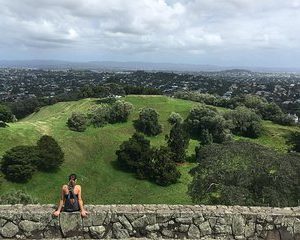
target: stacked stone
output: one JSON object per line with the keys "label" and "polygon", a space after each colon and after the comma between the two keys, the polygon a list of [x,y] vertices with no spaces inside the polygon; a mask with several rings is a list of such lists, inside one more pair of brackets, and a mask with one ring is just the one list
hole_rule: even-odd
{"label": "stacked stone", "polygon": [[70,237],[93,238],[100,239],[104,238],[109,239],[113,238],[117,239],[138,238],[165,239],[261,239],[300,239],[300,207],[294,208],[279,208],[245,207],[236,206],[232,207],[221,206],[159,205],[118,205],[86,206],[90,213],[88,218],[82,219],[79,213],[62,213],[59,218],[52,217],[53,206],[49,205],[16,205],[12,206],[0,206],[0,238],[53,238]]}

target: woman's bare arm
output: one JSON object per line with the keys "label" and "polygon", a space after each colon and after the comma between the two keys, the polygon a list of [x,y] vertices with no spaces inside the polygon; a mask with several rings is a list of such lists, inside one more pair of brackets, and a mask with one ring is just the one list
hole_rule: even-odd
{"label": "woman's bare arm", "polygon": [[77,185],[78,189],[78,200],[80,208],[81,215],[82,217],[86,217],[88,213],[84,208],[83,203],[82,197],[81,186],[79,185]]}

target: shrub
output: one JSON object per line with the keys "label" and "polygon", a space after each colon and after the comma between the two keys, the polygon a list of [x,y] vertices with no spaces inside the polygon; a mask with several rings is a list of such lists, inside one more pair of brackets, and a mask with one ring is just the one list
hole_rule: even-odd
{"label": "shrub", "polygon": [[293,132],[288,136],[287,141],[287,142],[290,146],[291,144],[291,150],[293,151],[300,152],[300,132]]}
{"label": "shrub", "polygon": [[177,123],[181,123],[183,122],[183,118],[182,117],[179,113],[173,112],[172,112],[169,117],[168,120],[168,122],[172,125],[176,124]]}
{"label": "shrub", "polygon": [[67,124],[70,130],[81,132],[85,131],[87,127],[87,119],[85,115],[81,113],[72,113],[72,116],[68,119]]}
{"label": "shrub", "polygon": [[145,139],[143,135],[139,133],[134,133],[132,137],[128,141],[124,141],[120,146],[119,150],[116,151],[116,155],[118,156],[117,160],[120,166],[125,169],[131,171],[135,172],[139,178],[143,179],[149,176],[148,169],[149,171],[149,163],[151,155],[150,142],[149,140]]}
{"label": "shrub", "polygon": [[176,183],[178,179],[179,179],[181,175],[179,171],[177,170],[176,165],[172,159],[172,155],[173,155],[169,148],[163,147],[159,148],[155,148],[152,150],[152,154],[150,166],[150,174],[149,178],[157,184],[163,186],[168,186],[168,185]]}
{"label": "shrub", "polygon": [[131,103],[120,100],[119,100],[112,104],[112,105],[109,112],[109,120],[108,118],[109,123],[126,122],[129,116],[129,115],[133,109],[133,105]]}
{"label": "shrub", "polygon": [[248,137],[255,138],[259,137],[262,133],[262,122],[259,116],[253,111],[245,107],[237,107],[235,110],[225,113],[224,117],[228,120],[231,120],[232,124],[232,132],[237,135]]}
{"label": "shrub", "polygon": [[280,115],[279,115],[273,118],[273,122],[281,125],[287,126],[291,126],[296,125],[295,121],[292,115],[286,114],[282,114]]}
{"label": "shrub", "polygon": [[88,116],[90,123],[96,127],[103,127],[106,123],[107,125],[110,113],[110,109],[109,106],[105,104],[101,104],[100,106],[93,110],[92,111],[92,112],[88,114]]}
{"label": "shrub", "polygon": [[9,125],[3,121],[0,121],[0,128],[10,127],[9,126]]}
{"label": "shrub", "polygon": [[207,143],[207,139],[211,138],[213,142],[220,143],[228,139],[230,135],[229,122],[225,120],[223,116],[217,112],[216,108],[200,105],[192,109],[186,119],[185,123],[190,132],[191,136],[199,140],[204,144]]}
{"label": "shrub", "polygon": [[58,143],[56,142],[54,138],[50,136],[44,135],[38,140],[37,145],[39,157],[39,161],[37,163],[38,169],[44,171],[52,171],[58,169],[61,164],[63,163],[64,159],[64,154]]}
{"label": "shrub", "polygon": [[14,114],[13,116],[11,109],[4,105],[2,105],[0,104],[0,121],[5,122],[12,122],[14,118]]}
{"label": "shrub", "polygon": [[38,161],[39,157],[38,156],[38,150],[36,147],[30,146],[17,146],[7,151],[4,155],[2,160],[1,169],[7,179],[14,182],[25,182],[29,180],[32,176],[36,168],[34,167],[34,163]]}
{"label": "shrub", "polygon": [[158,121],[159,113],[158,115],[157,111],[151,108],[144,108],[140,111],[139,115],[139,119],[134,122],[134,125],[137,130],[144,133],[145,134],[151,136],[155,136],[162,132],[162,126]]}
{"label": "shrub", "polygon": [[0,196],[0,205],[3,204],[34,204],[38,203],[37,200],[27,193],[21,190],[15,190],[8,192]]}
{"label": "shrub", "polygon": [[189,137],[188,130],[186,129],[186,125],[181,123],[177,122],[171,128],[169,136],[165,136],[167,137],[167,143],[172,153],[172,157],[173,161],[178,162],[184,162],[185,160],[187,146],[188,148],[190,138]]}

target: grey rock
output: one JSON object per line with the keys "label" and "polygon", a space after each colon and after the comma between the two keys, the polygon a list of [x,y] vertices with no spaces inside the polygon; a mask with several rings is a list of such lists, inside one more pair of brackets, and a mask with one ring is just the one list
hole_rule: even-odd
{"label": "grey rock", "polygon": [[52,219],[52,218],[51,214],[45,213],[34,212],[28,211],[30,212],[26,212],[22,213],[22,219],[25,220],[29,220],[35,222],[40,222],[47,223],[51,221]]}
{"label": "grey rock", "polygon": [[296,218],[298,219],[295,219],[294,226],[294,234],[300,234],[300,219]]}
{"label": "grey rock", "polygon": [[129,214],[125,214],[126,218],[131,222],[135,221],[134,220],[143,216],[143,214],[139,213],[131,213]]}
{"label": "grey rock", "polygon": [[245,237],[248,238],[254,236],[255,232],[255,223],[248,223],[245,227]]}
{"label": "grey rock", "polygon": [[215,232],[218,234],[230,234],[231,236],[232,232],[231,226],[225,225],[216,224],[214,228]]}
{"label": "grey rock", "polygon": [[83,226],[82,225],[82,221],[81,216],[79,212],[70,213],[62,212],[60,215],[60,226],[64,237],[82,236],[83,232],[82,231]]}
{"label": "grey rock", "polygon": [[199,225],[200,233],[201,231],[201,236],[210,235],[212,232],[209,222],[210,221],[206,221],[202,223]]}
{"label": "grey rock", "polygon": [[195,225],[198,225],[199,227],[199,224],[203,223],[205,220],[203,216],[201,216],[203,215],[199,216],[196,218],[194,220]]}
{"label": "grey rock", "polygon": [[256,231],[259,236],[260,234],[263,230],[263,226],[259,224],[256,224]]}
{"label": "grey rock", "polygon": [[147,234],[147,238],[152,239],[158,239],[158,234],[155,232],[150,232],[148,233]]}
{"label": "grey rock", "polygon": [[135,228],[141,228],[146,226],[147,224],[148,226],[148,217],[147,219],[146,215],[143,216],[137,219],[132,222],[132,226]]}
{"label": "grey rock", "polygon": [[106,230],[104,226],[91,226],[89,229],[92,237],[97,238],[102,238],[104,235]]}
{"label": "grey rock", "polygon": [[170,220],[171,220],[171,219],[173,215],[172,213],[164,211],[158,211],[156,216],[157,218],[157,222],[160,223],[166,222]]}
{"label": "grey rock", "polygon": [[240,240],[245,240],[245,237],[243,236],[235,236],[235,238],[233,239]]}
{"label": "grey rock", "polygon": [[191,224],[188,231],[188,237],[193,239],[197,239],[200,238],[200,231],[198,227],[196,225],[192,224]]}
{"label": "grey rock", "polygon": [[128,220],[124,215],[119,216],[118,218],[120,222],[127,230],[131,231],[133,230],[132,226]]}
{"label": "grey rock", "polygon": [[146,215],[147,219],[147,224],[152,225],[156,223],[157,222],[156,219],[156,214],[150,213],[152,214],[148,214]]}
{"label": "grey rock", "polygon": [[13,222],[9,222],[5,224],[0,230],[1,235],[5,238],[11,238],[15,236],[19,231],[19,230],[18,226],[12,223]]}
{"label": "grey rock", "polygon": [[2,219],[0,219],[0,227],[3,227],[7,221],[8,220]]}
{"label": "grey rock", "polygon": [[152,225],[146,226],[146,230],[152,232],[152,231],[156,231],[160,229],[160,228],[158,224],[156,224]]}
{"label": "grey rock", "polygon": [[168,225],[174,225],[176,223],[172,220],[171,219],[168,223]]}
{"label": "grey rock", "polygon": [[266,230],[269,231],[274,229],[274,225],[272,224],[267,224],[265,227]]}
{"label": "grey rock", "polygon": [[54,218],[49,222],[49,226],[54,227],[59,227],[59,218]]}
{"label": "grey rock", "polygon": [[94,213],[89,216],[88,217],[83,219],[83,222],[84,226],[89,226],[90,224],[90,223],[94,226],[99,226],[103,225],[103,224],[106,219],[108,214],[106,213],[108,212],[96,212],[98,213]]}
{"label": "grey rock", "polygon": [[214,227],[217,221],[217,217],[211,217],[211,215],[208,219],[209,223],[212,229]]}
{"label": "grey rock", "polygon": [[118,223],[114,223],[113,226],[113,234],[115,238],[120,239],[128,238],[129,236],[129,234],[127,230],[125,229],[123,229],[123,227],[121,223],[117,222]]}
{"label": "grey rock", "polygon": [[27,220],[24,220],[19,223],[19,225],[20,229],[26,232],[30,233],[34,231],[41,230],[42,230],[46,227],[45,226],[43,223],[39,222],[35,222]]}
{"label": "grey rock", "polygon": [[48,239],[48,238],[52,239],[50,238],[55,239],[61,239],[63,237],[61,233],[60,228],[56,227],[51,227],[47,228],[44,232],[44,238]]}
{"label": "grey rock", "polygon": [[183,225],[180,225],[178,230],[180,231],[178,232],[187,232],[189,228],[189,225],[181,224]]}
{"label": "grey rock", "polygon": [[168,229],[163,229],[161,233],[163,234],[161,235],[171,238],[175,237],[174,236],[174,235],[173,231],[172,231]]}
{"label": "grey rock", "polygon": [[245,221],[243,217],[241,216],[243,215],[234,215],[232,221],[232,230],[234,235],[239,236],[244,235],[245,227]]}
{"label": "grey rock", "polygon": [[189,224],[193,222],[192,217],[180,217],[178,218],[177,218],[174,220],[178,223]]}

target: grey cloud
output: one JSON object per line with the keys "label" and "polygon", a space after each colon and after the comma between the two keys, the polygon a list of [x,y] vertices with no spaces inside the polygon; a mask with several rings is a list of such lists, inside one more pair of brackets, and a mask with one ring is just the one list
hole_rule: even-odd
{"label": "grey cloud", "polygon": [[30,51],[36,48],[40,51],[51,49],[62,51],[66,49],[76,49],[88,55],[95,53],[110,52],[125,55],[129,53],[137,55],[152,52],[159,58],[159,52],[172,55],[185,54],[194,60],[193,55],[203,57],[210,54],[225,54],[225,52],[248,51],[255,49],[280,49],[284,51],[300,48],[300,14],[298,14],[300,6],[300,0],[288,0],[284,1],[264,0],[147,0],[34,0],[0,0],[0,33],[3,37],[0,41],[0,48],[10,48],[14,51],[26,49]]}

